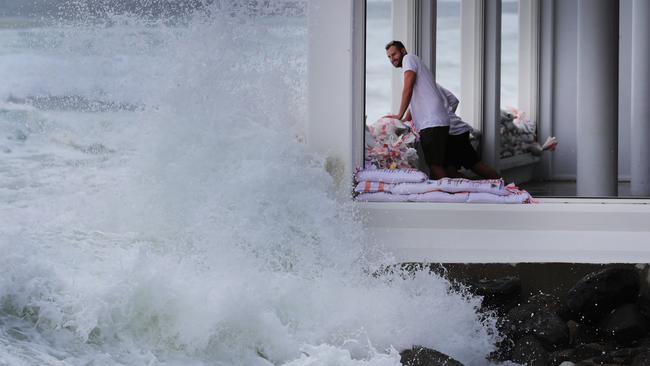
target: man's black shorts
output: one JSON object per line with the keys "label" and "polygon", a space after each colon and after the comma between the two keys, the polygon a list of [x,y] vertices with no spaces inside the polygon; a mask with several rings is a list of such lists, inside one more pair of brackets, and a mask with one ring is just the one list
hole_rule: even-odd
{"label": "man's black shorts", "polygon": [[439,127],[432,127],[423,129],[419,131],[421,144],[425,159],[428,165],[428,166],[435,165],[443,166],[445,159],[445,152],[447,148],[447,143],[449,130],[449,126],[443,126]]}
{"label": "man's black shorts", "polygon": [[469,132],[464,133],[459,135],[452,135],[448,136],[447,145],[445,155],[445,166],[452,166],[459,170],[462,167],[470,170],[474,165],[480,161],[480,160],[476,152],[472,146],[469,139]]}

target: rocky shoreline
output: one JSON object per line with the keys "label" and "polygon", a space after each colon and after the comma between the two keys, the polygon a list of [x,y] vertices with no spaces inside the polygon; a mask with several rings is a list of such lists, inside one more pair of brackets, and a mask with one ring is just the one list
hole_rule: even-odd
{"label": "rocky shoreline", "polygon": [[[519,277],[511,276],[494,279],[460,280],[456,285],[467,289],[472,293],[483,298],[482,305],[483,311],[495,313],[499,317],[498,326],[504,338],[490,358],[493,363],[509,362],[532,366],[590,366],[594,365],[617,366],[621,365],[650,366],[650,291],[647,283],[637,268],[630,266],[609,266],[587,274],[573,284],[567,291],[552,294],[539,291],[532,293],[522,291],[522,283]],[[402,364],[409,366],[457,366],[462,364],[439,352],[420,347],[402,351]]]}

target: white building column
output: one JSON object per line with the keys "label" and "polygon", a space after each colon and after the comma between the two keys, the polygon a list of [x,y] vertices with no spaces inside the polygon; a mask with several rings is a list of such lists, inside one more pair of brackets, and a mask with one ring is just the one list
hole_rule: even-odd
{"label": "white building column", "polygon": [[318,153],[325,158],[325,167],[343,192],[349,191],[355,166],[361,165],[363,161],[364,96],[364,77],[365,2],[353,0],[311,0],[309,6],[308,95],[308,114],[307,145],[310,151]]}
{"label": "white building column", "polygon": [[582,196],[616,196],[618,192],[618,74],[619,1],[615,0],[578,0],[578,38],[577,107],[577,195]]}
{"label": "white building column", "polygon": [[650,33],[650,0],[633,0],[632,33],[632,99],[631,122],[631,194],[641,196],[650,196],[650,73],[650,43],[647,38]]}
{"label": "white building column", "polygon": [[483,133],[481,143],[481,155],[482,161],[498,170],[500,161],[500,96],[501,74],[501,24],[502,4],[501,0],[490,0],[485,3],[484,24],[485,28],[484,39],[484,72],[483,95]]}

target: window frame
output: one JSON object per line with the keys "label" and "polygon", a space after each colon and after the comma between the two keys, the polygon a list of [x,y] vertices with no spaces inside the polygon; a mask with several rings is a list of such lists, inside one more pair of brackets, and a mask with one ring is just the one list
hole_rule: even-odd
{"label": "window frame", "polygon": [[[554,28],[554,7],[552,2],[537,0],[519,0],[521,8],[520,25],[520,57],[528,57],[530,62],[520,63],[519,73],[528,76],[520,78],[519,94],[526,93],[526,103],[530,119],[536,123],[538,141],[547,137],[551,134],[551,118],[553,114],[552,77],[554,73],[553,56]],[[491,70],[486,68],[486,37],[500,37],[500,32],[496,35],[494,24],[490,31],[486,33],[487,6],[499,9],[498,27],[500,31],[500,18],[501,0],[461,0],[462,4],[469,4],[462,13],[468,19],[472,19],[472,32],[467,33],[468,41],[462,36],[465,51],[461,51],[461,60],[466,58],[464,54],[481,55],[470,59],[475,62],[468,62],[465,67],[461,66],[462,73],[476,75],[471,94],[460,92],[463,103],[477,106],[472,114],[479,117],[473,118],[474,121],[486,121],[486,99],[493,104],[500,99],[500,82],[493,84],[492,97],[486,97],[486,79]],[[403,12],[412,26],[403,29],[405,44],[410,48],[421,52],[423,42],[431,41],[435,43],[435,16],[432,22],[423,25],[422,13],[423,4],[428,2],[424,9],[433,8],[433,12],[425,11],[426,14],[435,14],[437,0],[392,0],[403,6]],[[354,51],[353,66],[356,76],[352,86],[356,95],[365,96],[365,64],[366,0],[353,3],[354,18],[355,35],[354,48],[361,47],[359,51]],[[550,203],[555,205],[578,204],[620,204],[633,206],[650,204],[650,198],[608,197],[549,197],[537,199],[542,203]],[[364,142],[365,130],[365,97],[355,97],[353,104],[354,140],[359,148],[354,148],[353,157],[354,167],[364,166],[365,146]],[[551,160],[545,156],[538,164],[541,171],[550,169]],[[393,92],[401,90],[401,74],[397,73],[397,78],[393,77]],[[498,44],[499,52],[494,53],[496,72],[500,73],[500,42]],[[426,50],[433,56],[428,67],[435,73],[435,48]],[[499,153],[495,150],[497,158],[493,166],[500,167]],[[494,142],[498,142],[498,136],[490,137]],[[480,128],[485,134],[485,122]],[[528,79],[533,81],[528,83],[522,81]],[[493,122],[498,122],[496,115]],[[500,111],[500,105],[495,111]],[[522,29],[522,22],[526,27]],[[492,14],[496,15],[493,8]]]}

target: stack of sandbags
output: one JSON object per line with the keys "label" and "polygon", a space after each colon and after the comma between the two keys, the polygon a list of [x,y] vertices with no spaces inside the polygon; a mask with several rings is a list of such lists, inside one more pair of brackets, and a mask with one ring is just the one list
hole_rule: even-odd
{"label": "stack of sandbags", "polygon": [[380,168],[397,169],[405,169],[417,167],[418,161],[418,157],[415,144],[419,137],[414,126],[411,121],[403,121],[396,119],[386,118],[382,118],[366,128],[366,160],[371,162]]}
{"label": "stack of sandbags", "polygon": [[372,169],[361,170],[355,174],[355,179],[358,183],[355,188],[356,200],[366,202],[425,202],[448,203],[501,203],[512,204],[533,203],[534,200],[529,193],[512,185],[505,186],[502,179],[488,180],[471,180],[459,178],[445,178],[438,180],[429,180],[423,172],[413,169],[399,169],[393,170],[370,168]]}
{"label": "stack of sandbags", "polygon": [[537,144],[536,128],[536,124],[525,118],[522,114],[515,110],[501,111],[500,128],[501,147],[500,158],[506,158],[518,155],[525,154],[531,151],[531,147]]}
{"label": "stack of sandbags", "polygon": [[[500,122],[500,140],[501,147],[500,154],[500,158],[507,158],[523,154],[530,153],[536,156],[540,156],[543,151],[554,151],[558,144],[556,137],[548,137],[544,144],[537,143],[536,128],[536,124],[526,119],[515,110],[507,111],[502,110]],[[470,135],[470,141],[476,151],[480,151],[481,132],[475,129]]]}

